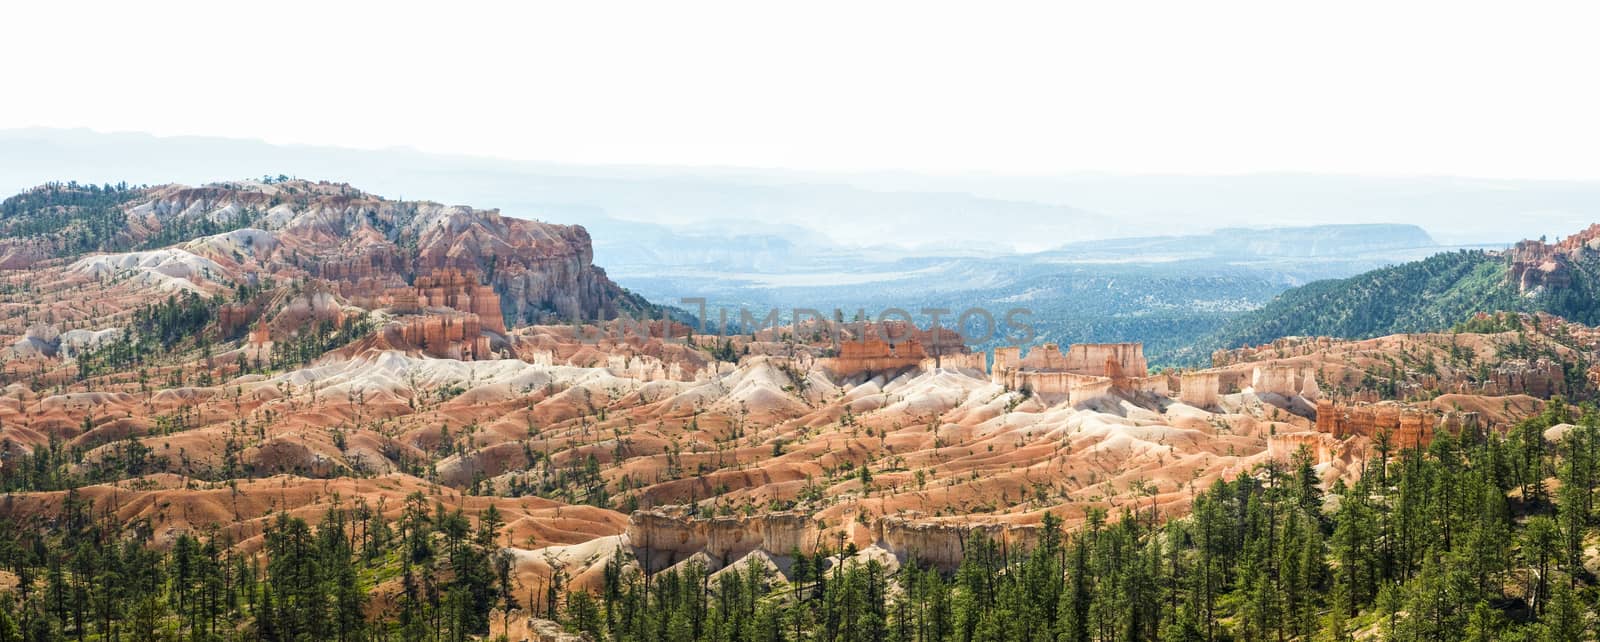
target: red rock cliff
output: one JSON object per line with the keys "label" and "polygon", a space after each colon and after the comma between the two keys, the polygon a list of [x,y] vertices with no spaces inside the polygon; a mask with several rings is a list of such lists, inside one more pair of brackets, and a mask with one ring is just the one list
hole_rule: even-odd
{"label": "red rock cliff", "polygon": [[147,197],[132,200],[124,209],[131,229],[146,237],[167,227],[201,220],[224,221],[270,233],[272,243],[209,243],[195,251],[233,262],[244,254],[251,257],[240,269],[280,277],[318,277],[335,283],[344,298],[369,308],[392,303],[394,289],[414,286],[429,305],[478,315],[485,329],[503,333],[506,326],[524,325],[543,320],[606,319],[643,310],[648,304],[612,283],[601,268],[594,266],[590,237],[584,228],[502,216],[496,211],[426,202],[387,200],[343,184],[296,181],[269,184],[247,181],[194,188],[179,186],[151,188]]}

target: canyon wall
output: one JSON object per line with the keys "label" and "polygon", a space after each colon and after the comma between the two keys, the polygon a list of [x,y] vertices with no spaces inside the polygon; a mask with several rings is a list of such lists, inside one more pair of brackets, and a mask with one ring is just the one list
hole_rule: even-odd
{"label": "canyon wall", "polygon": [[649,308],[647,303],[617,286],[593,262],[591,239],[583,228],[501,216],[498,211],[426,202],[386,200],[343,184],[296,181],[268,184],[246,181],[199,187],[169,186],[150,189],[148,197],[130,204],[124,211],[146,237],[165,227],[202,218],[224,221],[248,214],[258,231],[270,234],[275,243],[249,243],[247,247],[211,246],[197,250],[234,263],[235,256],[249,255],[251,269],[282,277],[323,279],[336,284],[341,295],[370,309],[414,278],[420,307],[445,307],[478,315],[482,328],[503,334],[505,326],[531,323],[551,316],[562,320],[615,318],[620,312],[637,313]]}
{"label": "canyon wall", "polygon": [[992,381],[996,383],[1003,383],[1001,379],[1001,373],[1016,369],[1021,360],[1020,355],[1021,347],[1013,346],[998,347],[993,350],[993,357],[990,369]]}
{"label": "canyon wall", "polygon": [[233,337],[240,329],[257,322],[260,316],[260,310],[258,306],[244,303],[226,303],[217,308],[217,322],[223,337]]}

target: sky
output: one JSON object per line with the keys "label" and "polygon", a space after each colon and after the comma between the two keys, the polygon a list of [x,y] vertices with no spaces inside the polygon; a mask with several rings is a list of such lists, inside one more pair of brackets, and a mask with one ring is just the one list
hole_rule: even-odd
{"label": "sky", "polygon": [[409,147],[425,151],[557,162],[1018,174],[1085,172],[1211,174],[1296,172],[1600,180],[1600,83],[1594,82],[1600,5],[1593,3],[1303,2],[659,2],[376,3],[374,2],[11,2],[0,4],[1,128],[40,126],[264,139],[269,142],[372,148]]}

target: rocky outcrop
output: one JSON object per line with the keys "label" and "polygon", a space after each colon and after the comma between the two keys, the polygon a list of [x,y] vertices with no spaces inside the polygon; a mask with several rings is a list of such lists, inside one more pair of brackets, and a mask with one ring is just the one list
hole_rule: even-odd
{"label": "rocky outcrop", "polygon": [[1238,364],[1271,359],[1281,359],[1314,354],[1319,351],[1328,349],[1336,344],[1337,340],[1330,337],[1283,337],[1263,345],[1243,347],[1229,350],[1218,350],[1212,353],[1212,367],[1220,368]]}
{"label": "rocky outcrop", "polygon": [[500,299],[491,287],[480,284],[477,272],[448,269],[415,278],[414,305],[419,308],[444,307],[475,315],[480,319],[483,329],[503,334],[506,329],[503,321]]}
{"label": "rocky outcrop", "polygon": [[[715,336],[697,335],[687,341],[691,329],[681,324],[662,321],[630,322],[619,319],[596,326],[535,326],[517,329],[507,335],[509,354],[529,363],[545,366],[605,367],[614,375],[644,381],[694,381],[716,366],[711,351],[721,345]],[[721,363],[730,369],[733,364]]]}
{"label": "rocky outcrop", "polygon": [[1533,359],[1510,359],[1482,369],[1442,369],[1429,373],[1407,372],[1408,378],[1399,389],[1409,393],[1436,391],[1446,394],[1473,394],[1489,396],[1526,395],[1543,398],[1569,393],[1563,365],[1544,356]]}
{"label": "rocky outcrop", "polygon": [[337,326],[343,322],[346,317],[343,305],[332,293],[320,290],[309,290],[287,300],[284,304],[274,315],[270,322],[278,336],[291,336],[297,334],[303,329],[326,323]]}
{"label": "rocky outcrop", "polygon": [[1144,355],[1142,343],[1127,343],[1095,344],[1073,344],[1065,354],[1068,369],[1110,378],[1142,378],[1148,376],[1147,362]]}
{"label": "rocky outcrop", "polygon": [[846,377],[892,373],[913,368],[919,368],[928,355],[921,342],[913,338],[891,344],[876,337],[859,341],[853,340],[841,342],[837,356],[824,362],[824,366],[839,376]]}
{"label": "rocky outcrop", "polygon": [[1269,436],[1268,455],[1272,460],[1289,461],[1304,449],[1310,454],[1314,465],[1327,463],[1339,458],[1345,451],[1345,445],[1342,440],[1326,433],[1309,431],[1305,432],[1278,433]]}
{"label": "rocky outcrop", "polygon": [[107,328],[100,330],[89,330],[77,329],[64,332],[60,334],[58,348],[60,356],[65,359],[75,359],[84,353],[92,351],[123,338],[123,332],[121,328]]}
{"label": "rocky outcrop", "polygon": [[220,305],[217,311],[217,323],[224,338],[234,336],[244,328],[256,322],[260,316],[260,310],[257,306],[246,303],[229,303]]}
{"label": "rocky outcrop", "polygon": [[1536,240],[1524,240],[1513,246],[1508,252],[1510,264],[1507,278],[1524,294],[1547,288],[1565,288],[1571,284],[1571,268],[1564,254],[1555,247]]}
{"label": "rocky outcrop", "polygon": [[921,521],[902,517],[886,516],[875,521],[873,527],[879,545],[893,553],[926,563],[947,571],[957,568],[964,557],[967,545],[975,534],[988,539],[1004,550],[1024,554],[1036,544],[1039,531],[1037,526],[1023,526],[995,523],[958,523]]}
{"label": "rocky outcrop", "polygon": [[1164,396],[1168,394],[1169,384],[1166,376],[1149,377],[1141,343],[1089,344],[1071,345],[1064,353],[1056,344],[1046,343],[1030,350],[1026,357],[1020,357],[1020,347],[1004,347],[995,349],[994,364],[990,372],[992,381],[1011,389],[1052,396],[1065,395],[1068,403],[1074,405],[1117,393],[1148,393]]}
{"label": "rocky outcrop", "polygon": [[258,361],[267,361],[272,353],[273,344],[271,330],[263,318],[250,329],[244,345],[245,355],[247,359]]}
{"label": "rocky outcrop", "polygon": [[1256,394],[1270,394],[1286,397],[1301,397],[1314,402],[1320,395],[1320,389],[1313,368],[1290,365],[1267,364],[1254,368],[1250,385]]}
{"label": "rocky outcrop", "polygon": [[[1222,392],[1227,393],[1232,379],[1243,372],[1258,391],[1290,396],[1290,392],[1311,399],[1327,394],[1342,400],[1418,399],[1447,394],[1499,396],[1526,395],[1542,398],[1574,394],[1572,387],[1579,379],[1563,365],[1573,361],[1594,362],[1600,353],[1600,332],[1544,313],[1502,315],[1479,314],[1472,321],[1484,331],[1399,335],[1352,341],[1317,338],[1281,339],[1264,346],[1216,352],[1213,371],[1222,373]],[[1386,359],[1389,354],[1404,354],[1401,359]]]}
{"label": "rocky outcrop", "polygon": [[585,633],[573,633],[568,631],[555,621],[539,618],[529,618],[526,623],[527,635],[527,642],[592,642],[595,638]]}
{"label": "rocky outcrop", "polygon": [[819,343],[825,340],[832,343],[834,354],[818,362],[835,376],[849,378],[891,375],[910,370],[930,371],[938,368],[986,370],[987,355],[973,352],[963,343],[960,335],[948,328],[921,329],[903,322],[890,321],[874,323],[838,323],[831,325],[803,324],[793,333],[800,336],[809,336]]}
{"label": "rocky outcrop", "polygon": [[114,327],[97,330],[75,329],[60,333],[55,326],[44,324],[33,324],[2,353],[8,358],[24,360],[29,359],[58,357],[69,360],[76,359],[83,354],[119,340],[123,335],[123,329]]}
{"label": "rocky outcrop", "polygon": [[701,552],[721,567],[758,549],[772,555],[788,555],[797,550],[804,554],[814,554],[825,542],[821,540],[822,527],[812,516],[802,513],[769,513],[751,517],[724,517],[700,518],[671,514],[661,511],[636,511],[630,517],[625,534],[630,545],[639,550],[638,557],[648,572],[654,572]]}
{"label": "rocky outcrop", "polygon": [[1316,431],[1340,438],[1355,436],[1371,438],[1386,433],[1396,449],[1407,447],[1424,447],[1430,443],[1437,430],[1444,429],[1454,433],[1482,428],[1476,412],[1458,411],[1440,412],[1396,402],[1341,404],[1326,400],[1317,402]]}
{"label": "rocky outcrop", "polygon": [[1571,286],[1573,273],[1572,262],[1585,252],[1600,251],[1600,224],[1595,224],[1578,233],[1562,239],[1554,244],[1548,244],[1540,240],[1525,240],[1517,243],[1505,253],[1509,261],[1508,280],[1524,294],[1549,289],[1562,289]]}
{"label": "rocky outcrop", "polygon": [[1217,406],[1220,394],[1220,378],[1218,373],[1212,372],[1196,372],[1180,374],[1180,383],[1179,400],[1188,405],[1203,409]]}
{"label": "rocky outcrop", "polygon": [[[1489,379],[1474,391],[1480,394],[1501,396],[1511,394],[1524,394],[1542,398],[1547,398],[1566,393],[1565,371],[1562,364],[1543,357],[1532,360],[1521,360],[1501,364],[1491,371]],[[1457,386],[1457,391],[1462,392],[1472,391],[1469,386]]]}
{"label": "rocky outcrop", "polygon": [[1007,372],[1060,372],[1100,378],[1140,378],[1149,375],[1141,343],[1089,344],[1070,345],[1064,353],[1055,343],[1045,343],[1029,351],[1026,357],[1019,358],[1021,348],[1015,347],[996,348],[993,372],[997,375]]}
{"label": "rocky outcrop", "polygon": [[[1069,372],[1076,374],[1112,378],[1123,377],[1134,378],[1147,376],[1147,366],[1141,343],[1073,344],[1063,353],[1055,343],[1046,343],[1030,351],[1026,357],[1015,362],[1015,369],[1025,370]],[[1016,353],[1008,353],[1007,366],[1011,366],[1010,359]]]}
{"label": "rocky outcrop", "polygon": [[1579,232],[1561,239],[1555,244],[1557,251],[1567,254],[1588,250],[1600,251],[1600,223],[1595,223]]}
{"label": "rocky outcrop", "polygon": [[[801,513],[770,513],[756,516],[702,518],[651,510],[632,513],[625,536],[648,573],[658,571],[696,555],[704,555],[718,569],[757,551],[776,557],[791,555],[795,550],[810,556],[828,546],[836,551],[843,531],[828,531],[812,516]],[[845,530],[860,532],[867,539],[855,542],[861,549],[874,544],[891,553],[949,570],[959,565],[971,536],[977,534],[988,538],[1007,551],[1026,552],[1036,543],[1038,526],[994,523],[966,523],[921,520],[887,515],[873,520],[863,530],[858,523]]]}
{"label": "rocky outcrop", "polygon": [[979,372],[987,372],[987,366],[988,358],[986,354],[981,352],[967,353],[944,354],[923,359],[921,366],[924,371],[931,371],[937,368],[963,370],[973,370]]}
{"label": "rocky outcrop", "polygon": [[491,358],[489,338],[483,335],[481,319],[476,314],[451,311],[405,317],[388,327],[392,344],[414,348],[434,357],[464,360],[479,360]]}

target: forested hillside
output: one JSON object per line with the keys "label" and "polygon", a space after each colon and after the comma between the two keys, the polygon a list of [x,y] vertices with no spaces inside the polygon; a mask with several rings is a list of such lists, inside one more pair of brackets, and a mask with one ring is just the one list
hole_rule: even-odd
{"label": "forested hillside", "polygon": [[1318,281],[1282,293],[1265,306],[1233,318],[1197,342],[1183,357],[1190,362],[1203,362],[1212,350],[1263,344],[1285,336],[1327,336],[1356,339],[1400,333],[1446,330],[1480,312],[1546,312],[1589,325],[1600,322],[1600,306],[1596,288],[1600,286],[1600,257],[1591,252],[1565,263],[1571,282],[1524,292],[1510,275],[1511,258],[1503,254],[1480,251],[1459,251],[1435,255],[1423,260],[1375,270],[1349,278]]}

